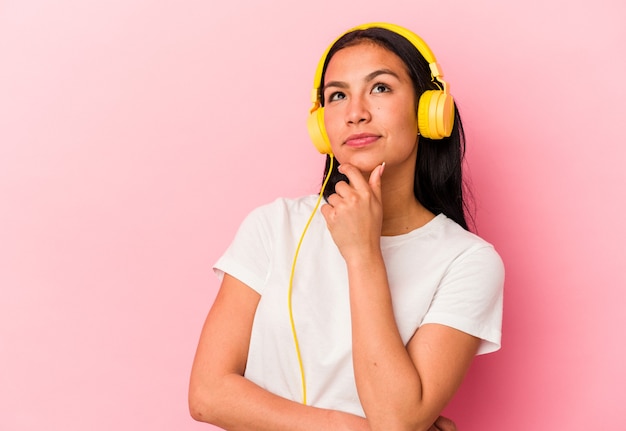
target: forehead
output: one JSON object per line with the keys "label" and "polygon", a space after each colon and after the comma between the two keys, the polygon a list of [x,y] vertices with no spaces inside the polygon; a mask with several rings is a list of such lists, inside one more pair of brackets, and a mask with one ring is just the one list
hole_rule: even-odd
{"label": "forehead", "polygon": [[381,45],[369,40],[364,40],[354,44],[343,48],[336,52],[329,61],[325,73],[325,82],[331,79],[336,79],[338,75],[366,75],[377,69],[388,69],[393,71],[397,74],[406,76],[408,79],[408,70],[405,64],[398,55]]}

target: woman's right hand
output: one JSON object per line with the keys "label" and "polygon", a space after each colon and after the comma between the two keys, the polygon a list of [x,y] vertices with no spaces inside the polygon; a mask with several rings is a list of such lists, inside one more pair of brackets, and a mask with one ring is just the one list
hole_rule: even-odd
{"label": "woman's right hand", "polygon": [[[332,412],[334,416],[331,420],[332,423],[340,423],[345,426],[344,431],[371,431],[366,419],[340,412]],[[458,431],[455,423],[450,419],[440,415],[438,418],[428,431]]]}
{"label": "woman's right hand", "polygon": [[429,431],[457,431],[457,428],[455,423],[451,420],[445,417],[441,416],[439,416],[435,423],[432,426]]}

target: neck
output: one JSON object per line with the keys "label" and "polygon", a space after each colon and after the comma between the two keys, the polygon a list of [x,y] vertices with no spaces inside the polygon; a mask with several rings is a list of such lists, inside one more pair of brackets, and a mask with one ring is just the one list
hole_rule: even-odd
{"label": "neck", "polygon": [[403,181],[398,183],[394,182],[392,178],[387,178],[383,177],[383,187],[382,191],[383,203],[383,213],[382,236],[392,236],[404,234],[423,226],[436,216],[423,206],[414,196],[412,182]]}

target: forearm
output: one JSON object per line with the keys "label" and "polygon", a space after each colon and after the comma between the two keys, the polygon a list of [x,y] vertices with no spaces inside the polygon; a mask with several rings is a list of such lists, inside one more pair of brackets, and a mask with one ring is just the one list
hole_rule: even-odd
{"label": "forearm", "polygon": [[238,280],[226,274],[219,292],[203,327],[191,372],[189,390],[189,406],[192,417],[197,420],[217,425],[228,430],[288,431],[324,430],[369,431],[365,419],[344,413],[305,406],[273,394],[250,381],[243,376],[246,368],[246,359],[248,355],[250,335],[254,316],[260,297],[257,293]]}
{"label": "forearm", "polygon": [[196,387],[190,395],[190,407],[192,415],[196,420],[213,424],[227,430],[282,431],[298,431],[341,430],[368,431],[367,421],[363,418],[346,413],[307,406],[278,396],[267,391],[240,375],[233,374],[222,377],[209,388]]}
{"label": "forearm", "polygon": [[356,382],[360,399],[372,430],[405,430],[428,429],[439,413],[422,409],[422,382],[415,366],[401,338],[395,321],[384,261],[378,249],[347,262],[349,275],[353,346],[353,357]]}

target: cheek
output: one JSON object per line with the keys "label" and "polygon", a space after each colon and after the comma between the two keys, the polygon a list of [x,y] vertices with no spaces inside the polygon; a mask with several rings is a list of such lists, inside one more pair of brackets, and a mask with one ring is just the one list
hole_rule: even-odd
{"label": "cheek", "polygon": [[403,114],[401,121],[397,121],[394,125],[394,129],[393,136],[397,151],[402,154],[407,155],[415,150],[418,139],[418,126],[417,119]]}
{"label": "cheek", "polygon": [[386,129],[395,136],[403,138],[401,139],[415,138],[417,137],[418,125],[417,117],[412,115],[412,112],[405,110],[395,110],[391,111],[387,111],[384,116],[380,115],[379,118],[382,124],[384,124]]}
{"label": "cheek", "polygon": [[402,117],[399,114],[398,118],[404,118],[399,122],[398,126],[402,131],[403,133],[411,135],[416,139],[418,131],[418,124],[417,115],[410,112],[405,111],[402,115]]}

